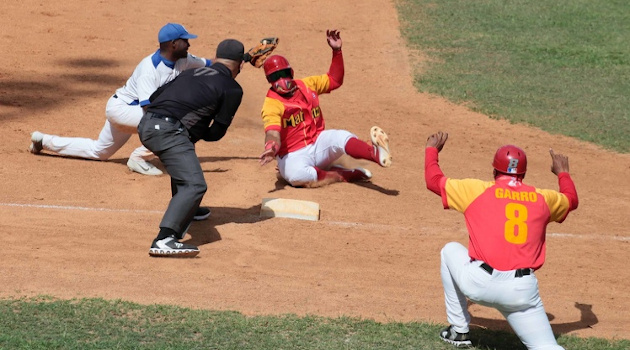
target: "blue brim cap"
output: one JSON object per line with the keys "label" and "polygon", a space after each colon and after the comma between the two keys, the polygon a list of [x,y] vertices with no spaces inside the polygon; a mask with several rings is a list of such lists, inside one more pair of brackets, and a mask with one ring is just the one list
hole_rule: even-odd
{"label": "blue brim cap", "polygon": [[197,35],[188,32],[183,25],[175,23],[168,23],[160,29],[158,35],[158,39],[159,43],[171,41],[179,39],[193,39],[197,38]]}

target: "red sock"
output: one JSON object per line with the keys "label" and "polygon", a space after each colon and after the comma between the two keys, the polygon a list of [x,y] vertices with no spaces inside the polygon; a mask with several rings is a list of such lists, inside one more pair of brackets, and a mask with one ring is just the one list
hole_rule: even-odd
{"label": "red sock", "polygon": [[376,154],[375,147],[354,137],[349,139],[345,146],[345,152],[350,156],[356,159],[362,159],[374,161],[378,163],[378,159],[376,158]]}
{"label": "red sock", "polygon": [[320,181],[324,180],[325,179],[328,172],[317,167],[314,167],[317,173],[317,180]]}
{"label": "red sock", "polygon": [[343,176],[339,173],[336,171],[326,171],[321,169],[317,167],[314,167],[317,173],[317,180],[320,181],[326,180],[330,181],[332,180],[336,181],[340,181],[344,180]]}

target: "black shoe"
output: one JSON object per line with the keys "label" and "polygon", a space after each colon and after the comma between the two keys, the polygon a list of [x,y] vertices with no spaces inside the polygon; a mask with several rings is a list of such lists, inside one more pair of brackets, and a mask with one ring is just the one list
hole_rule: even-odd
{"label": "black shoe", "polygon": [[200,250],[196,246],[188,244],[180,243],[175,237],[171,236],[160,240],[154,240],[151,247],[149,251],[149,256],[160,257],[194,257],[199,254]]}
{"label": "black shoe", "polygon": [[207,207],[199,207],[196,212],[193,218],[193,220],[198,221],[204,220],[208,218],[210,216],[211,212],[209,208]]}
{"label": "black shoe", "polygon": [[449,326],[441,331],[440,332],[440,338],[444,341],[453,345],[458,348],[467,348],[472,346],[472,343],[469,337],[469,333],[459,333],[452,329],[452,326]]}

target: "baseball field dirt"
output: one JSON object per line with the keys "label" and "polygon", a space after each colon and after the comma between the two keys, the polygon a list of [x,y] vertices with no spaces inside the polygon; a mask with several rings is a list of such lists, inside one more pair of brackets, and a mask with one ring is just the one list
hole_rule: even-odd
{"label": "baseball field dirt", "polygon": [[[147,1],[25,1],[3,3],[3,64],[0,70],[0,175],[0,228],[3,234],[0,297],[50,295],[62,298],[103,297],[147,304],[163,303],[195,308],[239,311],[247,315],[296,313],[335,317],[343,315],[384,321],[426,321],[446,323],[439,269],[439,250],[448,241],[468,242],[462,214],[443,210],[439,198],[425,189],[423,174],[424,145],[428,135],[439,130],[450,132],[449,142],[441,154],[441,163],[447,177],[492,179],[491,157],[498,146],[512,142],[525,149],[530,160],[526,182],[541,187],[557,189],[556,177],[550,172],[549,148],[569,156],[572,175],[580,197],[580,206],[564,223],[549,225],[547,262],[538,272],[541,294],[555,332],[585,337],[628,338],[630,275],[625,267],[629,260],[630,156],[607,151],[594,145],[484,116],[435,96],[418,93],[412,85],[412,58],[399,34],[399,25],[393,2],[320,0],[316,2],[274,1],[177,2]],[[150,259],[148,250],[170,196],[169,176],[151,177],[130,172],[125,165],[129,155],[140,143],[136,136],[108,162],[97,162],[28,153],[31,131],[96,138],[105,121],[104,109],[108,98],[123,84],[141,59],[157,49],[157,30],[168,21],[181,23],[200,37],[191,41],[190,53],[210,58],[221,39],[236,38],[251,46],[263,37],[280,36],[278,52],[289,59],[298,77],[326,73],[332,56],[325,39],[326,28],[341,30],[346,69],[344,87],[320,99],[328,128],[348,129],[366,140],[371,126],[380,125],[390,136],[394,164],[387,169],[356,161],[373,172],[373,181],[365,184],[340,183],[316,189],[295,189],[278,180],[273,164],[260,168],[257,159],[263,148],[263,130],[259,113],[268,85],[262,71],[247,65],[237,79],[245,90],[243,102],[224,140],[196,145],[209,188],[201,204],[212,208],[210,220],[194,223],[185,241],[201,246],[197,259]],[[277,218],[258,218],[262,198],[282,198],[314,201],[320,204],[321,216],[318,222]],[[472,305],[474,327],[508,328],[497,311]]]}

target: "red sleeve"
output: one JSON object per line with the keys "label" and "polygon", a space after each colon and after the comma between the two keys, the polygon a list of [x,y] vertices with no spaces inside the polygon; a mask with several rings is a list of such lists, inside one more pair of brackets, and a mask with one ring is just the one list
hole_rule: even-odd
{"label": "red sleeve", "polygon": [[343,84],[344,74],[344,65],[342,51],[340,50],[332,50],[332,58],[331,65],[327,74],[329,76],[330,82],[329,91],[335,90]]}
{"label": "red sleeve", "polygon": [[438,152],[437,148],[433,147],[427,147],[425,150],[425,178],[427,189],[428,189],[441,197],[441,192],[440,185],[442,181],[445,177],[439,166],[438,161]]}
{"label": "red sleeve", "polygon": [[561,193],[568,197],[569,203],[569,211],[577,209],[579,202],[577,192],[573,181],[569,174],[569,173],[565,172],[558,174],[559,187]]}

